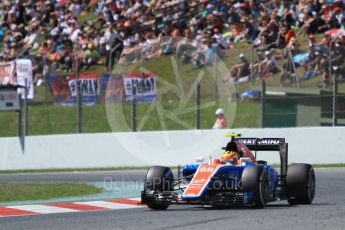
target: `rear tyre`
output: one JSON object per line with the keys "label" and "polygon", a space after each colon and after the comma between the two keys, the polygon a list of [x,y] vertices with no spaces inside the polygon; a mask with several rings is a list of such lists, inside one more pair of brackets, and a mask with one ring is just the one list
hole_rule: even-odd
{"label": "rear tyre", "polygon": [[[152,166],[148,171],[145,179],[144,190],[144,194],[148,191],[152,191],[156,193],[160,193],[164,191],[172,191],[173,189],[173,175],[171,170],[169,167],[157,166]],[[164,203],[158,202],[153,199],[151,199],[146,201],[147,206],[152,209],[157,210],[165,210],[169,207],[169,203]]]}
{"label": "rear tyre", "polygon": [[268,175],[266,171],[262,170],[262,168],[258,166],[251,166],[253,167],[249,167],[245,168],[242,174],[242,187],[244,192],[253,192],[254,198],[253,200],[255,209],[256,208],[263,208],[266,206],[268,199],[269,188],[268,181]]}
{"label": "rear tyre", "polygon": [[302,164],[293,164],[289,165],[287,175],[287,192],[288,202],[290,205],[303,204],[311,204],[314,198],[315,194],[315,175],[313,167],[309,164]]}

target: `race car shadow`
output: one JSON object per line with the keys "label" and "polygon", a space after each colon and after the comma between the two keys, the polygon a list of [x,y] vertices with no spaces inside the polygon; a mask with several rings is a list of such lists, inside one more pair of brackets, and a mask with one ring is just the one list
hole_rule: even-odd
{"label": "race car shadow", "polygon": [[[219,207],[221,206],[214,207],[210,206],[208,207],[189,205],[178,205],[176,206],[171,206],[165,211],[185,211],[187,210],[192,211],[196,211],[215,210],[235,210],[233,211],[239,210],[237,211],[244,210],[258,210],[257,208],[253,207],[238,206],[226,207],[227,206]],[[292,207],[291,205],[287,204],[267,204],[269,205],[265,206],[265,209],[267,209],[274,208],[272,209],[279,208],[285,208]]]}
{"label": "race car shadow", "polygon": [[303,206],[321,206],[336,205],[335,203],[313,203],[311,204],[301,204],[297,205],[283,204],[269,204],[264,208],[285,208],[283,207],[291,208]]}
{"label": "race car shadow", "polygon": [[[165,211],[171,211],[175,212],[182,211],[210,211],[215,210],[213,211],[226,210],[241,211],[245,210],[247,211],[251,210],[255,211],[256,210],[260,210],[260,209],[253,207],[205,207],[193,205],[173,205],[175,206],[171,206]],[[293,208],[297,208],[303,206],[318,206],[337,205],[334,203],[315,203],[308,205],[302,205],[304,204],[298,205],[291,205],[287,203],[281,203],[279,204],[267,204],[264,209],[285,209],[289,208],[289,209]],[[149,209],[148,209],[147,211],[153,211]]]}
{"label": "race car shadow", "polygon": [[287,208],[292,207],[295,205],[283,204],[266,204],[268,205],[264,208]]}
{"label": "race car shadow", "polygon": [[306,204],[292,205],[287,205],[292,207],[303,206],[327,206],[336,205],[336,203],[314,203],[310,204]]}

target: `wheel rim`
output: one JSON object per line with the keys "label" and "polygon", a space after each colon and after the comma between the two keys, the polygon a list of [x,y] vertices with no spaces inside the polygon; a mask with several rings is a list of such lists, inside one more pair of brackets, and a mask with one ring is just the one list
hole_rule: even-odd
{"label": "wheel rim", "polygon": [[309,173],[308,188],[308,197],[310,202],[312,202],[313,199],[315,194],[315,174],[312,168]]}

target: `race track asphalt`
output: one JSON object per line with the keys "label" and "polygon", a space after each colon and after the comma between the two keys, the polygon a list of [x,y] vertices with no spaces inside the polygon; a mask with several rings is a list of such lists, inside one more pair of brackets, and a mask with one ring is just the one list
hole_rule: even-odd
{"label": "race track asphalt", "polygon": [[[197,206],[170,206],[167,211],[152,211],[146,208],[95,212],[73,213],[0,218],[0,230],[14,230],[29,229],[36,230],[40,229],[45,230],[58,230],[62,229],[85,230],[91,230],[138,229],[251,229],[301,229],[305,230],[312,229],[345,229],[345,168],[340,168],[336,169],[315,169],[317,183],[316,194],[313,205],[305,205],[289,206],[286,201],[282,201],[270,204],[263,210],[245,209],[208,210]],[[109,176],[114,179],[123,177],[129,180],[141,180],[146,172],[142,171],[127,172],[123,171],[121,172],[79,173],[77,174],[64,173],[44,175],[43,174],[11,175],[0,175],[0,181],[29,181],[50,181],[54,180],[63,181],[99,181],[103,178]]]}

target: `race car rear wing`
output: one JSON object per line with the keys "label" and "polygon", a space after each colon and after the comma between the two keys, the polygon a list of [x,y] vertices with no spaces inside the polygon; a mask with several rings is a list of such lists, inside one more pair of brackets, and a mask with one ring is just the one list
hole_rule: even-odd
{"label": "race car rear wing", "polygon": [[233,141],[237,141],[242,143],[248,147],[250,151],[279,151],[281,164],[281,176],[285,176],[287,175],[288,153],[288,143],[286,143],[284,138],[234,138]]}

